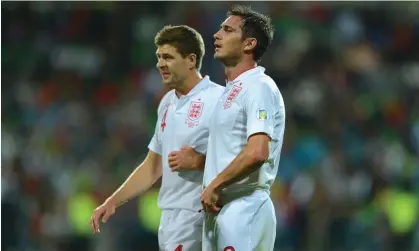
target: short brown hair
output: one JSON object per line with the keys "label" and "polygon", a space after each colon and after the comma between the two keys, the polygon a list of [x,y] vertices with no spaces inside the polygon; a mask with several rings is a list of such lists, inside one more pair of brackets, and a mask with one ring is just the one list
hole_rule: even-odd
{"label": "short brown hair", "polygon": [[184,57],[188,56],[190,54],[195,54],[197,58],[196,59],[196,67],[199,71],[201,68],[202,60],[205,53],[205,46],[201,34],[194,29],[186,25],[182,25],[174,26],[169,25],[160,30],[155,37],[155,45],[160,46],[168,44],[176,48],[179,53]]}
{"label": "short brown hair", "polygon": [[274,33],[274,29],[271,23],[270,17],[262,14],[253,10],[249,6],[239,5],[233,5],[229,11],[228,10],[227,16],[238,16],[242,18],[243,22],[242,26],[243,38],[256,38],[257,42],[257,45],[253,52],[253,56],[254,60],[258,62],[266,51],[270,45],[273,39]]}

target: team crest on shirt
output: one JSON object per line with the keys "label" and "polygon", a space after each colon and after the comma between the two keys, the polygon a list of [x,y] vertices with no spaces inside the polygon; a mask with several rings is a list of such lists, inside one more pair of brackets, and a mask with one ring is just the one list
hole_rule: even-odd
{"label": "team crest on shirt", "polygon": [[187,115],[187,120],[186,118],[185,122],[188,126],[189,127],[193,127],[198,125],[199,123],[199,119],[201,116],[204,105],[204,103],[202,102],[192,101],[189,108]]}
{"label": "team crest on shirt", "polygon": [[242,89],[242,87],[240,86],[234,85],[231,90],[229,96],[227,98],[226,102],[224,104],[224,109],[230,108],[234,100],[238,95]]}
{"label": "team crest on shirt", "polygon": [[267,120],[268,118],[268,113],[266,109],[258,109],[257,112],[257,118],[260,120]]}

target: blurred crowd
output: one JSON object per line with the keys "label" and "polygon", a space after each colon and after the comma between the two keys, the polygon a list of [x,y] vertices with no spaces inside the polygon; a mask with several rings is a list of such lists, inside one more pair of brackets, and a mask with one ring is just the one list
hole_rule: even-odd
{"label": "blurred crowd", "polygon": [[[87,251],[92,250],[157,251],[156,231],[160,212],[155,203],[159,185],[155,185],[149,192],[119,208],[111,221],[101,226],[101,235],[93,236],[89,223],[91,211],[116,189],[143,159],[154,129],[157,105],[166,91],[156,68],[154,34],[166,24],[187,24],[201,32],[206,43],[206,52],[202,72],[218,83],[224,84],[222,65],[213,59],[213,37],[232,2],[35,2],[2,2],[2,90],[1,163],[2,251]],[[285,101],[287,116],[285,137],[278,177],[272,189],[272,197],[276,207],[278,223],[276,249],[283,251],[419,251],[419,4],[414,2],[245,2],[256,10],[271,15],[276,31],[275,40],[261,63],[277,83]]]}

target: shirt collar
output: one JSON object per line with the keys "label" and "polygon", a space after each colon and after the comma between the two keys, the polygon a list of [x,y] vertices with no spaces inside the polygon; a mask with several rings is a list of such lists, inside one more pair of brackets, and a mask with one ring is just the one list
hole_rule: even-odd
{"label": "shirt collar", "polygon": [[232,85],[239,82],[248,77],[253,75],[260,74],[264,73],[265,72],[265,68],[261,66],[257,66],[242,73],[233,80],[231,81],[227,81],[226,79],[226,85]]}
{"label": "shirt collar", "polygon": [[191,96],[197,93],[203,89],[205,89],[208,85],[210,81],[209,78],[209,76],[204,75],[202,79],[185,95],[178,96],[180,97],[178,98],[184,97]]}

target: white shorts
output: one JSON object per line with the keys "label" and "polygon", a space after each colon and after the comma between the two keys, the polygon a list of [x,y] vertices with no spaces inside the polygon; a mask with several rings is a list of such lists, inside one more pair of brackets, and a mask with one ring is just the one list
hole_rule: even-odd
{"label": "white shorts", "polygon": [[198,251],[202,250],[202,236],[204,213],[187,210],[173,209],[175,210],[163,210],[161,217],[158,234],[159,246],[160,251]]}
{"label": "white shorts", "polygon": [[206,214],[204,223],[203,238],[203,251],[270,251],[274,249],[276,233],[276,218],[273,204],[267,192],[258,190],[250,195],[234,200],[223,206],[223,207],[217,216]]}

